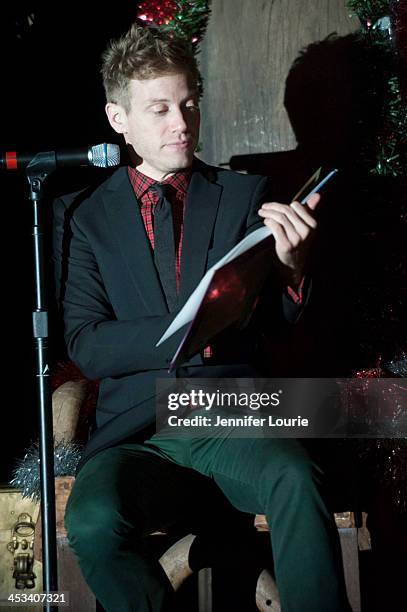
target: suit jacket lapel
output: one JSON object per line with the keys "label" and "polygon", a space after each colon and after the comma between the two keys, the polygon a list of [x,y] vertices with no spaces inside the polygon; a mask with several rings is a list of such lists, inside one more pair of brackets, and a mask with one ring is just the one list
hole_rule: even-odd
{"label": "suit jacket lapel", "polygon": [[[118,244],[139,296],[144,303],[147,310],[154,314],[167,314],[168,309],[154,262],[150,245],[141,215],[127,173],[127,169],[122,167],[113,176],[103,194],[103,199],[110,226],[115,233]],[[188,192],[185,212],[181,267],[180,306],[184,303],[200,281],[206,271],[207,254],[217,213],[222,187],[214,182],[214,173],[211,168],[196,160]]]}
{"label": "suit jacket lapel", "polygon": [[[146,309],[154,314],[167,314],[168,310],[165,299],[154,263],[151,248],[145,229],[143,221],[134,193],[127,175],[127,168],[120,168],[112,178],[103,195],[104,204],[111,228],[116,234],[117,242],[134,283],[140,299],[144,302]],[[120,274],[120,264],[118,263],[118,274]]]}
{"label": "suit jacket lapel", "polygon": [[207,258],[207,253],[219,204],[222,187],[214,182],[214,171],[205,164],[196,160],[188,191],[184,221],[184,230],[181,261],[181,269],[180,304],[183,304],[195,288],[205,273]]}

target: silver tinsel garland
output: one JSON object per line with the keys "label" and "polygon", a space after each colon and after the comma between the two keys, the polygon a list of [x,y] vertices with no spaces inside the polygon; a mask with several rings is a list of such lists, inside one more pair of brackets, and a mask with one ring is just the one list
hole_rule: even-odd
{"label": "silver tinsel garland", "polygon": [[[27,450],[23,458],[19,460],[16,467],[13,471],[13,477],[10,483],[13,487],[20,489],[23,497],[31,498],[34,501],[40,501],[40,494],[39,447],[38,443],[33,443]],[[75,475],[76,468],[81,457],[81,447],[76,444],[63,440],[56,443],[54,449],[54,471],[55,477],[60,476],[71,476]]]}
{"label": "silver tinsel garland", "polygon": [[407,356],[404,352],[399,359],[395,359],[385,364],[386,369],[396,376],[403,377],[407,377]]}

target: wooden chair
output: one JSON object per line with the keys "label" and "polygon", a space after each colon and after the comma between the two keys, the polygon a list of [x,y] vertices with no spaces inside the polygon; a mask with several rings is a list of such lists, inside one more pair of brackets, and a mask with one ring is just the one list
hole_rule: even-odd
{"label": "wooden chair", "polygon": [[[71,592],[71,607],[77,612],[93,612],[96,608],[96,600],[83,578],[73,553],[69,547],[67,536],[63,523],[65,508],[74,480],[74,476],[56,477],[56,503],[59,589]],[[78,376],[75,380],[69,380],[56,387],[52,398],[54,433],[55,441],[74,442],[83,437],[83,431],[86,426],[89,407],[84,411],[84,405],[87,397],[94,401],[96,394],[92,384]],[[360,612],[361,606],[359,579],[359,560],[358,553],[360,544],[363,548],[369,547],[369,538],[366,528],[357,521],[353,512],[344,512],[334,514],[339,533],[342,551],[347,591],[353,612]],[[194,536],[189,534],[171,546],[159,559],[175,589],[178,589],[191,573],[185,561],[190,544]],[[264,570],[259,577],[257,584],[256,605],[261,612],[280,612],[280,607],[277,586],[268,570]],[[211,595],[211,570],[207,569],[200,572],[198,578],[198,586],[199,612],[212,612]],[[268,526],[264,515],[257,515],[253,525],[259,531],[268,531]],[[41,559],[41,530],[36,528],[34,551],[37,559]],[[163,535],[158,533],[150,535]]]}

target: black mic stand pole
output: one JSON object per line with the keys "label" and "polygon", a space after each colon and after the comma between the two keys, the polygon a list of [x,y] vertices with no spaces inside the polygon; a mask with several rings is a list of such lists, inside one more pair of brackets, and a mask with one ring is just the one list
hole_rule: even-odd
{"label": "black mic stand pole", "polygon": [[[56,529],[54,463],[53,428],[52,403],[49,378],[50,374],[47,360],[48,338],[48,312],[46,308],[46,297],[44,277],[44,245],[42,200],[43,196],[43,182],[56,167],[56,159],[55,152],[47,152],[38,154],[26,168],[26,173],[30,187],[30,196],[33,206],[33,238],[35,277],[35,309],[33,313],[33,334],[36,357],[36,380],[39,424],[39,445],[41,496],[42,540],[43,562],[43,592],[48,593],[58,591],[57,564]],[[44,601],[43,610],[55,612],[57,608],[50,603]]]}

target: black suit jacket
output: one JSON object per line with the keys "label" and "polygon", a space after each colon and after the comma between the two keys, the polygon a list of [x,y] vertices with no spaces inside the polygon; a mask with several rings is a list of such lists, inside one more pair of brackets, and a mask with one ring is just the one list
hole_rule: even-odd
{"label": "black suit jacket", "polygon": [[[255,349],[255,333],[251,327],[244,332],[228,331],[228,341],[218,342],[219,349],[208,364],[199,354],[169,376],[167,369],[185,330],[181,330],[156,349],[155,344],[177,313],[169,313],[154,263],[151,249],[138,205],[125,168],[121,167],[92,193],[85,192],[64,196],[54,202],[54,250],[57,292],[64,319],[66,341],[69,355],[86,377],[101,380],[96,417],[96,427],[85,449],[82,462],[99,450],[112,445],[140,431],[144,431],[155,422],[155,379],[170,376],[238,376],[253,371],[248,369]],[[263,223],[256,212],[268,194],[267,178],[241,174],[209,166],[195,159],[185,210],[179,305],[183,305],[206,271],[240,240]],[[287,300],[283,303],[285,317],[292,320],[298,317],[299,309]]]}

